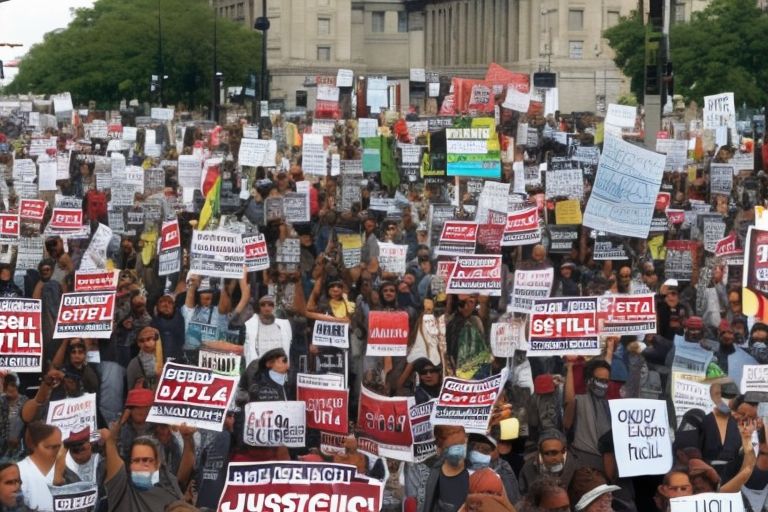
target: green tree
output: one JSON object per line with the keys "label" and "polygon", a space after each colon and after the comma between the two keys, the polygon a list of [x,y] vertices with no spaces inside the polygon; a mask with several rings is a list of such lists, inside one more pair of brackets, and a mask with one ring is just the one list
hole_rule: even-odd
{"label": "green tree", "polygon": [[[701,102],[704,96],[724,92],[734,92],[738,104],[745,102],[750,105],[764,105],[768,99],[768,93],[764,86],[768,78],[768,69],[763,62],[768,52],[768,16],[759,9],[754,0],[712,0],[705,9],[692,15],[690,22],[675,24],[671,27],[670,38],[671,59],[674,67],[674,93],[683,95],[686,99]],[[605,31],[604,35],[616,53],[614,62],[631,80],[631,89],[642,101],[643,95],[644,34],[639,15],[634,13],[629,17],[623,18],[619,24]]]}
{"label": "green tree", "polygon": [[21,62],[18,75],[6,88],[6,93],[27,93],[48,94],[69,91],[78,105],[93,100],[101,107],[113,106],[122,99],[138,98],[142,100],[157,101],[157,95],[150,96],[150,77],[160,72],[160,56],[158,50],[158,11],[161,23],[163,69],[168,78],[163,83],[163,98],[165,103],[185,102],[190,108],[210,101],[213,73],[214,29],[216,37],[218,71],[223,73],[225,85],[243,85],[249,73],[260,68],[260,35],[246,27],[223,18],[217,19],[207,0],[98,0],[92,8],[77,9],[73,20],[66,29],[46,34],[42,42],[32,47]]}

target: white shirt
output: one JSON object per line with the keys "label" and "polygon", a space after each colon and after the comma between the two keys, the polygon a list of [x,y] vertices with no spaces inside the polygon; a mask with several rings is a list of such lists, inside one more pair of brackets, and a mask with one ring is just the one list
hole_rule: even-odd
{"label": "white shirt", "polygon": [[18,463],[18,466],[22,483],[21,489],[24,496],[24,503],[31,509],[41,512],[53,512],[53,498],[48,486],[53,485],[54,471],[55,466],[52,466],[48,474],[44,476],[28,456]]}

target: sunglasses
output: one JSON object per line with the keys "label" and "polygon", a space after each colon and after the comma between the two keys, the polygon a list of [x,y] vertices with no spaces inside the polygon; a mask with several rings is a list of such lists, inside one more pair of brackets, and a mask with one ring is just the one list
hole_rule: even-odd
{"label": "sunglasses", "polygon": [[155,462],[155,458],[153,457],[134,457],[130,459],[131,464],[143,464],[147,465],[156,463]]}

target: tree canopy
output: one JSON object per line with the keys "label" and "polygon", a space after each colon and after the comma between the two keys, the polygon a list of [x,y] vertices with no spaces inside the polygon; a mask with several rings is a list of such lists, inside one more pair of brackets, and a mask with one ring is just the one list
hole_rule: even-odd
{"label": "tree canopy", "polygon": [[[768,53],[768,40],[764,36],[768,31],[768,15],[759,9],[754,0],[712,0],[705,9],[692,15],[690,22],[673,24],[670,31],[670,49],[674,72],[674,93],[683,95],[686,100],[695,100],[701,103],[703,96],[725,92],[734,92],[737,103],[745,102],[752,106],[763,106],[768,100],[768,90],[763,86],[768,80],[768,68],[763,62]],[[605,31],[604,35],[615,52],[614,62],[631,80],[631,89],[639,98],[643,98],[644,46],[644,30],[641,17],[634,11],[631,16],[622,19],[619,24]]]}
{"label": "tree canopy", "polygon": [[47,33],[42,42],[33,46],[21,62],[18,75],[6,88],[6,92],[47,94],[69,91],[77,104],[95,100],[99,106],[113,106],[122,99],[157,100],[150,97],[150,76],[160,72],[159,31],[162,36],[162,65],[167,78],[163,83],[163,98],[165,103],[183,102],[192,107],[209,101],[213,78],[214,30],[216,34],[217,68],[223,73],[225,84],[243,86],[249,73],[260,69],[260,35],[247,27],[216,16],[206,0],[98,0],[93,7],[76,10],[74,19],[66,29]]}

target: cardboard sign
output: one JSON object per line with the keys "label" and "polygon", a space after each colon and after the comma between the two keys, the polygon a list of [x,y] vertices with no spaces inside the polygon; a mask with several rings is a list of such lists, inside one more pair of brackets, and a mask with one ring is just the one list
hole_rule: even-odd
{"label": "cardboard sign", "polygon": [[407,352],[407,348],[409,331],[409,320],[408,313],[404,311],[389,312],[383,311],[371,311],[368,316],[368,321],[367,356],[405,356]]}
{"label": "cardboard sign", "polygon": [[334,433],[346,434],[349,428],[348,411],[349,390],[306,385],[297,383],[297,399],[306,403],[306,427]]}
{"label": "cardboard sign", "polygon": [[378,455],[399,460],[411,461],[412,456],[412,448],[413,438],[411,430],[409,409],[414,402],[413,397],[388,397],[377,394],[362,386],[359,405],[357,423],[362,435],[378,445],[376,450]]}
{"label": "cardboard sign", "polygon": [[664,169],[665,156],[641,148],[614,137],[607,137],[604,146],[594,185],[584,215],[583,224],[588,227],[625,236],[647,239],[651,220]]}
{"label": "cardboard sign", "polygon": [[174,220],[162,223],[160,241],[158,247],[158,276],[164,276],[169,275],[180,271],[181,265],[181,243],[180,231],[178,222],[175,218]]}
{"label": "cardboard sign", "polygon": [[619,476],[623,478],[641,475],[665,474],[673,464],[672,446],[667,415],[667,404],[665,400],[631,399],[617,399],[609,401],[615,457],[619,472]]}
{"label": "cardboard sign", "polygon": [[475,252],[478,229],[478,224],[473,222],[446,220],[443,227],[437,251],[437,255],[461,255],[474,254]]}
{"label": "cardboard sign", "polygon": [[716,129],[719,127],[726,127],[736,132],[736,115],[734,97],[734,93],[724,93],[708,96],[704,96],[703,117],[703,129]]}
{"label": "cardboard sign", "polygon": [[635,125],[637,114],[637,107],[614,104],[609,104],[605,121],[605,123],[613,126],[620,127],[633,128]]}
{"label": "cardboard sign", "polygon": [[19,214],[22,220],[38,222],[42,222],[47,206],[47,202],[43,200],[29,199],[20,199]]}
{"label": "cardboard sign", "polygon": [[106,270],[88,271],[75,271],[74,287],[75,291],[80,292],[107,291],[114,291],[117,289],[119,274],[119,270],[116,269],[111,271]]}
{"label": "cardboard sign", "polygon": [[439,397],[433,411],[431,419],[432,425],[462,425],[467,433],[486,434],[493,407],[507,376],[507,370],[503,369],[501,373],[482,380],[465,380],[454,377],[446,377],[443,382]]}
{"label": "cardboard sign", "polygon": [[540,270],[516,270],[514,276],[514,282],[509,305],[507,309],[512,312],[527,313],[531,311],[534,300],[550,297],[554,276],[554,268],[549,268]]}
{"label": "cardboard sign", "polygon": [[169,362],[166,362],[155,393],[155,398],[146,421],[171,425],[185,424],[199,428],[221,432],[223,428],[226,412],[236,388],[238,380],[236,377],[223,376],[215,373],[211,370]]}
{"label": "cardboard sign", "polygon": [[306,415],[304,402],[294,401],[268,401],[264,402],[252,402],[245,405],[245,422],[243,434],[244,443],[251,446],[282,446],[299,448],[304,447],[306,434]]}
{"label": "cardboard sign", "polygon": [[744,499],[741,493],[701,493],[689,496],[674,498],[670,499],[670,512],[707,512],[711,511],[732,512],[744,512]]}
{"label": "cardboard sign", "polygon": [[631,334],[641,335],[657,333],[657,320],[654,294],[634,294],[632,295],[614,295],[598,297],[598,332],[602,335],[612,335],[621,336]]}
{"label": "cardboard sign", "polygon": [[58,427],[61,431],[62,439],[66,439],[70,433],[82,430],[86,427],[90,427],[91,435],[92,438],[98,438],[97,421],[96,393],[86,393],[79,397],[54,401],[49,404],[46,423]]}
{"label": "cardboard sign", "polygon": [[66,208],[57,208],[59,207],[53,209],[49,227],[54,230],[63,231],[78,231],[83,225],[83,213],[82,209]]}
{"label": "cardboard sign", "polygon": [[190,273],[204,276],[230,278],[240,278],[243,274],[243,267],[245,263],[245,255],[240,234],[222,230],[212,231],[204,231],[194,230],[190,247]]}
{"label": "cardboard sign", "polygon": [[107,339],[111,338],[115,303],[115,292],[74,292],[63,294],[60,304],[53,339],[58,339],[76,337]]}
{"label": "cardboard sign", "polygon": [[326,463],[282,462],[256,463],[232,463],[226,468],[227,480],[218,507],[219,512],[242,512],[248,510],[264,510],[271,508],[277,511],[312,512],[380,512],[383,501],[384,482],[355,474],[357,469],[350,465]]}
{"label": "cardboard sign", "polygon": [[527,245],[537,243],[541,241],[541,232],[539,224],[539,216],[538,209],[536,206],[520,210],[507,213],[507,220],[501,242],[501,246],[512,246]]}
{"label": "cardboard sign", "polygon": [[41,301],[37,299],[11,298],[1,298],[0,303],[0,370],[8,372],[40,372],[42,367],[42,338]]}
{"label": "cardboard sign", "polygon": [[251,235],[242,235],[242,241],[245,251],[245,262],[249,272],[265,270],[270,268],[270,260],[268,252],[266,240],[263,234],[255,234]]}
{"label": "cardboard sign", "polygon": [[349,348],[349,323],[322,321],[316,320],[313,327],[312,344],[318,346],[327,346],[339,348]]}
{"label": "cardboard sign", "polygon": [[501,255],[485,255],[481,256],[458,256],[448,279],[445,293],[452,294],[469,294],[478,293],[482,295],[501,296]]}
{"label": "cardboard sign", "polygon": [[530,317],[529,346],[528,357],[532,357],[572,355],[599,355],[600,351],[597,326],[597,297],[563,297],[559,298],[535,299]]}

